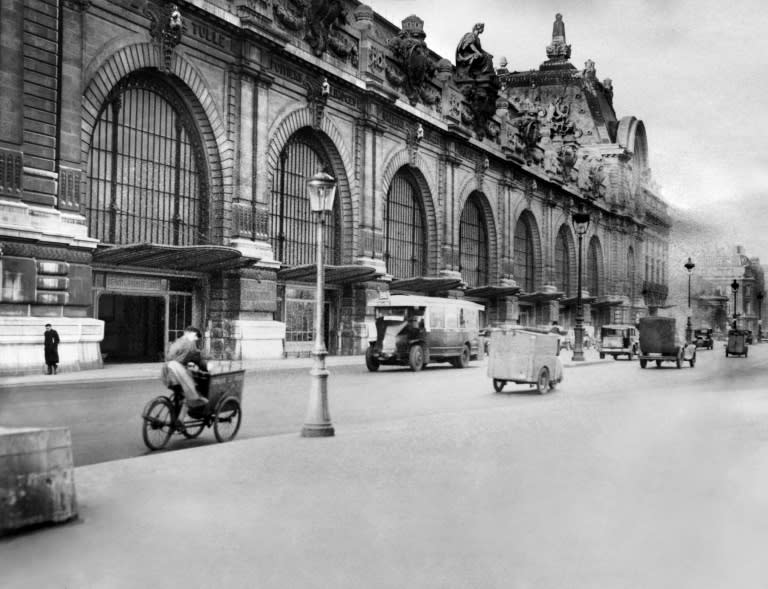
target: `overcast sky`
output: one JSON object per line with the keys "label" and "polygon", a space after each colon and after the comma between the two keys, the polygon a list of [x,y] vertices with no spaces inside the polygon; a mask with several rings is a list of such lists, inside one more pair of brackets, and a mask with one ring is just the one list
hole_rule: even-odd
{"label": "overcast sky", "polygon": [[414,13],[424,20],[428,47],[454,63],[457,43],[476,21],[486,23],[481,39],[484,50],[494,55],[496,65],[501,56],[508,58],[510,70],[536,69],[546,58],[545,48],[550,42],[555,13],[563,13],[567,42],[572,48],[571,62],[581,70],[587,58],[595,61],[598,79],[612,78],[615,92],[614,103],[618,118],[632,114],[646,123],[651,168],[666,201],[677,207],[698,210],[733,235],[738,230],[739,242],[747,247],[748,254],[768,263],[768,146],[768,95],[768,11],[759,0],[639,0],[587,0],[479,0],[458,2],[454,0],[371,0],[373,9],[399,27],[404,17]]}

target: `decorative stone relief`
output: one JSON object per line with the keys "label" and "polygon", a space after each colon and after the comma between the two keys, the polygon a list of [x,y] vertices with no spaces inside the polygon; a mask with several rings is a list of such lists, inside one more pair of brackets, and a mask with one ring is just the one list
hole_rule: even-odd
{"label": "decorative stone relief", "polygon": [[315,56],[320,57],[329,49],[342,59],[349,57],[353,65],[357,65],[357,59],[358,51],[356,45],[344,36],[341,29],[343,25],[348,24],[347,13],[341,0],[312,0],[307,2],[302,0],[288,0],[292,8],[274,3],[274,18],[285,28],[300,33],[312,49]]}
{"label": "decorative stone relief", "polygon": [[415,105],[420,100],[429,105],[434,104],[438,97],[436,92],[428,92],[428,83],[436,73],[436,65],[430,57],[428,48],[424,40],[426,36],[423,29],[424,21],[413,14],[402,21],[402,29],[398,36],[391,38],[388,43],[393,55],[394,65],[387,67],[386,74],[387,78],[393,86],[401,87],[408,98],[411,105]]}
{"label": "decorative stone relief", "polygon": [[308,105],[312,111],[313,117],[313,127],[318,130],[321,126],[325,107],[327,103],[330,92],[330,85],[327,78],[323,78],[322,82],[318,83],[314,83],[307,79],[304,84],[307,91],[306,95],[307,99]]}
{"label": "decorative stone relief", "polygon": [[144,15],[150,19],[150,35],[154,42],[160,45],[165,67],[166,73],[170,72],[171,60],[174,48],[180,43],[185,29],[181,14],[177,5],[167,2],[159,6],[147,2],[144,9]]}
{"label": "decorative stone relief", "polygon": [[464,97],[470,116],[465,116],[465,124],[472,127],[478,138],[482,139],[486,136],[489,122],[496,111],[496,103],[500,87],[499,80],[494,67],[492,55],[482,49],[479,36],[484,30],[484,23],[476,23],[473,28],[472,32],[465,34],[460,41],[456,50],[456,68],[454,80]]}
{"label": "decorative stone relief", "polygon": [[409,162],[412,167],[417,167],[417,157],[419,148],[424,136],[424,130],[421,123],[417,123],[416,125],[410,126],[406,129],[406,142],[409,154]]}

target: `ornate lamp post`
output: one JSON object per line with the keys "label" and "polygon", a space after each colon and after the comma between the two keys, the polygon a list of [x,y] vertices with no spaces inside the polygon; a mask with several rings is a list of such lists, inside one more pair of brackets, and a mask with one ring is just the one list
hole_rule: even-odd
{"label": "ornate lamp post", "polygon": [[692,272],[695,267],[695,265],[690,257],[684,266],[688,273],[688,313],[686,329],[686,343],[690,344],[692,340],[692,320],[691,313],[692,315],[691,304],[691,278]]}
{"label": "ornate lamp post", "polygon": [[740,285],[736,279],[734,279],[730,286],[733,292],[733,311],[734,327],[735,329],[736,319],[738,316],[737,309],[736,304],[737,306],[737,294]]}
{"label": "ornate lamp post", "polygon": [[302,437],[326,437],[333,436],[335,432],[331,422],[328,408],[327,387],[328,372],[325,365],[327,353],[323,335],[324,320],[323,316],[324,308],[324,228],[327,213],[332,211],[336,187],[336,180],[325,172],[319,172],[307,181],[307,186],[311,209],[317,220],[316,247],[317,282],[315,322],[315,343],[312,354],[314,361],[310,373],[312,377],[307,415],[301,433]]}
{"label": "ornate lamp post", "polygon": [[578,237],[578,255],[577,278],[577,303],[576,320],[574,330],[574,348],[572,358],[573,361],[584,361],[583,346],[583,338],[584,330],[583,323],[584,319],[583,314],[582,291],[582,239],[588,229],[590,221],[589,213],[580,208],[578,211],[573,213],[572,218],[573,227]]}

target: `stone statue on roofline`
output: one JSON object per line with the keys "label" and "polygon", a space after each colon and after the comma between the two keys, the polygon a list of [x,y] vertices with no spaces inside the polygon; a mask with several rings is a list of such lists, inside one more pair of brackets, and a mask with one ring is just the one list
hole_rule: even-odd
{"label": "stone statue on roofline", "polygon": [[467,77],[472,78],[477,78],[478,76],[491,75],[495,74],[492,55],[484,51],[481,44],[479,35],[484,31],[484,23],[476,23],[473,28],[472,31],[464,35],[457,46],[456,53],[456,76],[463,78]]}

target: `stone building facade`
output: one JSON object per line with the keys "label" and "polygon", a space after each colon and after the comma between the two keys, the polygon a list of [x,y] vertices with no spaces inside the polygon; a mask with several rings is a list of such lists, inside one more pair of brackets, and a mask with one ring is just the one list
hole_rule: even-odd
{"label": "stone building facade", "polygon": [[0,7],[0,287],[0,374],[37,371],[42,362],[42,325],[50,321],[60,332],[63,370],[98,366],[104,360],[155,360],[188,322],[204,326],[214,354],[234,353],[245,358],[307,353],[311,348],[314,305],[314,234],[305,180],[322,169],[337,179],[337,197],[326,240],[326,342],[332,354],[360,353],[368,343],[372,303],[384,292],[417,292],[438,296],[469,297],[486,305],[485,323],[572,324],[576,299],[577,241],[570,219],[575,210],[589,211],[592,221],[584,238],[584,297],[587,323],[625,322],[665,302],[669,217],[648,169],[646,129],[639,118],[615,116],[610,80],[599,81],[591,61],[581,71],[571,65],[563,27],[554,31],[545,62],[535,71],[516,73],[497,68],[480,45],[481,25],[460,39],[453,62],[429,50],[424,20],[410,15],[397,29],[366,5],[338,0],[194,0],[176,3],[138,0],[5,0]]}

